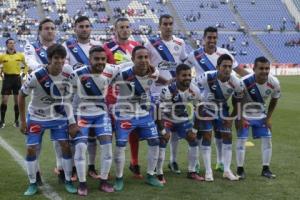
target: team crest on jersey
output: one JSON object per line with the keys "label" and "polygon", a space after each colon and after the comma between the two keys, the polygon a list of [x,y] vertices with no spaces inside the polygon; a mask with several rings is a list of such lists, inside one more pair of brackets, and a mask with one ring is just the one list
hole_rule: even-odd
{"label": "team crest on jersey", "polygon": [[271,90],[269,89],[267,90],[266,90],[265,94],[268,95],[272,94],[271,93]]}
{"label": "team crest on jersey", "polygon": [[213,90],[216,90],[216,86],[217,87],[215,84],[211,86],[212,91]]}
{"label": "team crest on jersey", "polygon": [[42,51],[39,55],[42,57],[45,57],[45,53],[43,52]]}
{"label": "team crest on jersey", "polygon": [[51,87],[50,86],[50,82],[46,81],[48,82],[45,82],[44,86],[47,88]]}
{"label": "team crest on jersey", "polygon": [[148,80],[147,84],[150,86],[153,82],[153,80]]}
{"label": "team crest on jersey", "polygon": [[227,91],[228,94],[229,92],[229,94],[233,92],[233,89],[229,88]]}
{"label": "team crest on jersey", "polygon": [[75,53],[78,53],[78,50],[75,46],[72,51]]}
{"label": "team crest on jersey", "polygon": [[177,51],[179,50],[179,48],[176,44],[176,46],[174,46],[174,50]]}

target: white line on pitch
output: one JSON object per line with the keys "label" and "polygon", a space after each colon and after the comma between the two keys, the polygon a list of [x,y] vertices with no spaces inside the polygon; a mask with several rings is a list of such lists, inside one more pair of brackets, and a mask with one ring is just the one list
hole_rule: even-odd
{"label": "white line on pitch", "polygon": [[[27,170],[24,159],[14,148],[10,145],[0,136],[0,146],[2,146],[11,156],[22,168],[25,172],[27,175]],[[51,200],[62,200],[62,198],[58,195],[50,185],[43,180],[43,186],[39,187],[45,197]]]}

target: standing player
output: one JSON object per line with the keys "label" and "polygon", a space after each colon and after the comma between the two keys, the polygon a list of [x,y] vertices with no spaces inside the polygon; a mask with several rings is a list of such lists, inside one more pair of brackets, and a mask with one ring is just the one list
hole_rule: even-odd
{"label": "standing player", "polygon": [[227,103],[228,99],[232,96],[237,99],[241,99],[243,96],[243,84],[232,72],[233,58],[227,54],[222,54],[217,61],[217,71],[209,71],[204,73],[198,80],[198,85],[203,91],[203,96],[206,102],[199,113],[199,121],[195,123],[195,127],[200,127],[199,131],[202,138],[199,140],[199,144],[204,162],[205,168],[206,169],[205,176],[205,181],[214,181],[211,166],[211,142],[212,130],[220,134],[223,142],[222,145],[222,152],[224,159],[224,170],[223,177],[233,181],[239,179],[231,172],[230,168],[232,155],[232,132],[231,134],[232,120],[230,117],[236,116],[237,108],[236,104],[231,114],[229,114],[229,107]]}
{"label": "standing player", "polygon": [[30,70],[32,71],[42,66],[44,66],[48,64],[47,53],[46,51],[48,47],[54,44],[55,43],[56,29],[55,25],[53,21],[53,20],[47,18],[40,21],[38,29],[38,36],[37,41],[32,44],[28,43],[25,46],[24,50],[26,62],[27,62]]}
{"label": "standing player", "polygon": [[[174,79],[176,75],[176,69],[177,65],[183,62],[187,57],[185,49],[185,42],[181,39],[173,35],[174,18],[170,15],[166,14],[159,17],[159,30],[161,31],[161,35],[158,37],[150,38],[148,42],[144,45],[150,52],[150,63],[159,69],[160,76],[165,79],[168,80]],[[170,141],[170,160],[169,167],[172,171],[176,173],[180,173],[176,159],[177,155],[178,138],[176,134],[172,134]],[[159,99],[162,87],[163,86],[157,85],[151,89],[152,95],[155,99]],[[159,160],[162,160],[162,156],[166,153],[160,152]],[[161,148],[160,151],[166,150]]]}
{"label": "standing player", "polygon": [[108,85],[114,76],[118,71],[118,69],[105,64],[107,57],[104,49],[99,46],[93,46],[89,52],[89,61],[90,65],[84,66],[76,70],[72,78],[73,88],[77,89],[75,93],[78,97],[78,111],[76,111],[78,120],[78,124],[81,129],[81,133],[76,136],[75,141],[75,152],[74,159],[80,184],[79,182],[78,195],[87,196],[86,173],[86,155],[88,135],[91,128],[94,128],[95,135],[100,144],[100,161],[101,165],[100,178],[100,187],[99,189],[105,192],[114,192],[113,187],[107,182],[108,176],[112,161],[112,138],[111,121],[106,109],[105,96]]}
{"label": "standing player", "polygon": [[[238,136],[236,148],[237,169],[237,173],[243,180],[245,177],[244,165],[245,153],[245,144],[247,140],[250,126],[252,128],[253,138],[261,138],[262,152],[262,163],[263,167],[261,175],[268,178],[275,178],[275,175],[271,172],[269,167],[271,159],[272,153],[271,130],[272,126],[271,119],[273,112],[276,108],[277,102],[280,97],[280,87],[278,79],[270,74],[270,62],[264,57],[259,57],[255,59],[254,66],[254,74],[248,75],[242,79],[244,85],[246,89],[246,96],[242,103],[247,103],[242,107],[244,107],[242,119],[238,124]],[[269,105],[267,110],[266,108],[266,102],[269,98],[271,99]]]}
{"label": "standing player", "polygon": [[2,97],[1,102],[1,115],[0,128],[5,128],[5,116],[9,97],[12,93],[14,97],[14,107],[15,117],[14,126],[19,128],[19,109],[17,100],[17,96],[22,84],[21,81],[21,70],[23,70],[23,73],[27,73],[27,66],[25,61],[24,54],[16,52],[15,45],[15,41],[10,38],[6,40],[6,45],[7,49],[5,54],[0,55],[0,64],[4,65],[0,70],[0,75],[3,79],[3,81],[1,93]]}
{"label": "standing player", "polygon": [[158,148],[159,141],[156,126],[150,112],[151,107],[150,96],[150,88],[154,81],[158,79],[159,71],[149,64],[149,52],[144,46],[136,46],[132,52],[132,56],[133,66],[124,69],[119,72],[115,79],[120,88],[120,92],[114,110],[116,122],[115,121],[116,129],[116,142],[115,157],[114,157],[116,165],[116,181],[114,187],[116,191],[122,191],[124,186],[123,177],[123,171],[125,163],[125,150],[129,132],[130,133],[135,129],[137,130],[141,139],[146,139],[148,143],[148,154],[147,183],[153,186],[160,187],[164,186],[158,181],[154,175],[154,170],[157,163],[159,147]]}
{"label": "standing player", "polygon": [[[186,61],[189,65],[194,66],[196,73],[196,77],[200,77],[204,72],[216,70],[217,62],[218,59],[221,55],[226,54],[230,55],[233,60],[233,67],[232,65],[234,71],[241,76],[245,76],[248,72],[242,68],[238,66],[237,62],[227,49],[221,48],[217,46],[218,32],[216,28],[212,27],[207,27],[204,31],[203,39],[204,43],[204,46],[197,49],[189,54],[187,61]],[[220,133],[216,132],[215,133],[216,155],[217,161],[215,170],[223,172],[224,168],[222,158],[222,137]]]}
{"label": "standing player", "polygon": [[[201,96],[199,88],[195,85],[191,83],[192,76],[191,75],[191,69],[188,65],[184,64],[179,64],[176,69],[176,82],[171,83],[169,86],[163,88],[160,99],[161,103],[160,105],[163,111],[163,122],[159,121],[160,123],[160,149],[166,148],[167,143],[170,136],[170,132],[177,134],[179,138],[185,138],[189,144],[188,155],[188,172],[187,177],[198,181],[205,180],[197,174],[195,170],[198,158],[199,151],[198,147],[197,138],[197,131],[193,132],[193,121],[190,117],[188,111],[188,106],[192,107],[191,110],[194,110],[194,106],[195,108],[201,100]],[[163,164],[165,155],[162,155],[162,160],[159,160],[156,170],[157,170],[157,176],[161,183],[167,183],[163,175]],[[165,149],[164,151],[159,152],[165,153]]]}
{"label": "standing player", "polygon": [[[89,65],[89,51],[92,47],[96,45],[100,45],[100,43],[91,39],[90,38],[92,27],[91,23],[88,17],[84,16],[79,16],[75,21],[74,27],[75,37],[71,37],[63,44],[67,50],[66,64],[73,66],[73,69],[77,69],[84,65]],[[95,168],[95,161],[97,146],[95,135],[93,129],[91,129],[89,134],[88,145],[88,175],[96,179],[99,178]],[[77,110],[78,100],[76,96],[73,101],[73,106],[75,111]],[[78,113],[74,112],[75,116]]]}
{"label": "standing player", "polygon": [[[131,54],[134,47],[140,45],[138,42],[129,39],[132,31],[130,25],[128,18],[121,17],[116,20],[114,24],[114,38],[110,41],[104,44],[103,47],[105,50],[108,58],[107,62],[111,64],[116,64],[131,63]],[[140,168],[138,164],[138,158],[139,138],[137,133],[134,132],[129,134],[129,141],[131,153],[131,160],[129,169],[134,173],[135,177],[140,178],[143,176],[140,173]],[[110,87],[108,92],[107,101],[109,107],[116,103],[116,98],[118,91],[114,88]]]}
{"label": "standing player", "polygon": [[[38,165],[37,160],[37,148],[41,142],[45,130],[50,128],[52,140],[57,140],[61,146],[63,158],[62,159],[62,166],[64,170],[65,178],[65,188],[70,193],[76,193],[77,191],[73,185],[71,180],[72,164],[72,157],[68,139],[68,134],[67,129],[73,137],[79,129],[75,122],[72,111],[70,98],[71,94],[69,94],[68,89],[69,83],[70,85],[69,77],[73,71],[71,67],[64,67],[66,52],[65,48],[61,45],[54,44],[47,49],[49,64],[45,67],[38,69],[30,74],[27,80],[22,87],[18,98],[19,102],[21,123],[21,132],[27,136],[27,150],[26,161],[27,171],[30,183],[28,188],[24,195],[29,196],[36,194],[37,192],[36,173]],[[28,107],[28,111],[27,120],[25,116],[26,114],[25,108],[26,104],[25,98],[30,94],[32,97]],[[72,117],[67,119],[67,115]]]}

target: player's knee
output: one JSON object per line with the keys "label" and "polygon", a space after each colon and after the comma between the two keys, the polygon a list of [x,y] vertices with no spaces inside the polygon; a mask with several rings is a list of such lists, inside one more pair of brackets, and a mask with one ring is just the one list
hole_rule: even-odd
{"label": "player's knee", "polygon": [[203,135],[202,140],[202,145],[205,146],[210,146],[211,144],[211,133],[208,133],[207,132],[203,133],[202,137]]}
{"label": "player's knee", "polygon": [[272,144],[271,139],[270,137],[262,137],[263,148],[266,149],[271,149],[272,148]]}
{"label": "player's knee", "polygon": [[98,140],[101,146],[102,145],[113,143],[112,142],[112,136],[110,135],[103,135],[105,136],[100,136],[99,135]]}
{"label": "player's knee", "polygon": [[70,146],[68,141],[59,141],[59,143],[61,147],[63,155],[71,155],[71,151]]}
{"label": "player's knee", "polygon": [[222,140],[223,144],[232,144],[232,134],[228,133],[222,133]]}
{"label": "player's knee", "polygon": [[27,155],[26,159],[27,161],[27,157],[35,158],[34,157],[36,158],[36,145],[31,145],[27,147]]}
{"label": "player's knee", "polygon": [[189,143],[192,142],[196,141],[197,139],[197,135],[195,133],[189,132],[186,137],[186,139]]}
{"label": "player's knee", "polygon": [[162,138],[160,138],[159,145],[160,148],[166,148],[167,145],[167,141]]}
{"label": "player's knee", "polygon": [[149,146],[158,146],[160,142],[158,138],[154,138],[152,139],[148,139],[147,141]]}

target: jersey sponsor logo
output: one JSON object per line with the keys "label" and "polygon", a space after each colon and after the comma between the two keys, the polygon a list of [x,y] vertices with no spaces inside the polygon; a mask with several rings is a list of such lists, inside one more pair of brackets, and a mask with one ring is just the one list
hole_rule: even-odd
{"label": "jersey sponsor logo", "polygon": [[42,133],[41,132],[41,126],[37,124],[30,124],[29,127],[29,133],[38,134]]}
{"label": "jersey sponsor logo", "polygon": [[45,104],[49,104],[49,105],[54,103],[56,101],[54,99],[46,96],[46,97],[41,98],[40,100]]}
{"label": "jersey sponsor logo", "polygon": [[78,50],[75,46],[72,51],[75,53],[78,53]]}
{"label": "jersey sponsor logo", "polygon": [[132,128],[132,123],[129,121],[121,121],[120,127],[123,129],[128,129]]}
{"label": "jersey sponsor logo", "polygon": [[216,90],[217,87],[214,83],[211,87],[212,90]]}
{"label": "jersey sponsor logo", "polygon": [[44,52],[42,52],[39,54],[41,57],[45,57],[46,56]]}
{"label": "jersey sponsor logo", "polygon": [[256,90],[254,88],[250,90],[250,93],[254,95],[256,92]]}
{"label": "jersey sponsor logo", "polygon": [[78,126],[81,127],[86,127],[88,123],[87,121],[83,119],[79,119],[78,122]]}

